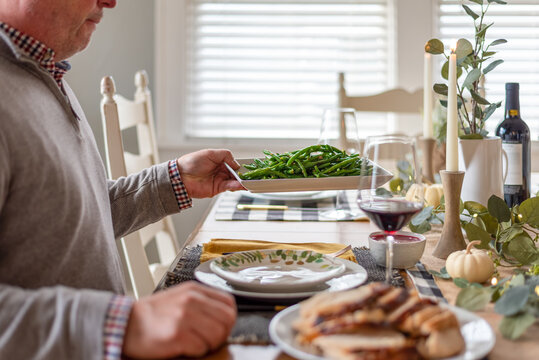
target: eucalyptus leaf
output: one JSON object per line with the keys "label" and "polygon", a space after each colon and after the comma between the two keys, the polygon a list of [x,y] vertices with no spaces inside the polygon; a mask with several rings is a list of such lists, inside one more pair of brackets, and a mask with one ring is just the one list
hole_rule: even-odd
{"label": "eucalyptus leaf", "polygon": [[460,291],[457,297],[456,301],[456,305],[471,311],[477,311],[483,309],[489,302],[491,298],[491,292],[489,288],[467,287]]}
{"label": "eucalyptus leaf", "polygon": [[481,71],[478,69],[474,69],[468,73],[463,83],[462,82],[462,87],[464,87],[468,88],[472,86],[474,82],[478,81],[481,76]]}
{"label": "eucalyptus leaf", "polygon": [[528,265],[538,260],[539,256],[539,252],[534,243],[527,233],[523,233],[513,238],[508,244],[507,250],[510,255],[519,261],[522,265]]}
{"label": "eucalyptus leaf", "polygon": [[520,204],[519,209],[522,216],[522,221],[527,223],[533,227],[539,228],[539,197],[534,197],[526,200]]}
{"label": "eucalyptus leaf", "polygon": [[482,219],[477,215],[474,215],[471,220],[470,223],[475,225],[482,229],[482,230],[487,231],[486,228],[486,226]]}
{"label": "eucalyptus leaf", "polygon": [[393,178],[389,183],[390,191],[394,193],[398,193],[398,192],[402,191],[402,190],[404,186],[404,181],[400,178]]}
{"label": "eucalyptus leaf", "polygon": [[449,61],[445,61],[443,65],[442,66],[441,71],[441,75],[443,79],[448,80],[448,73],[449,65]]}
{"label": "eucalyptus leaf", "polygon": [[470,56],[467,56],[459,59],[458,58],[456,63],[457,65],[457,69],[461,68],[462,67],[466,69],[470,66]]}
{"label": "eucalyptus leaf", "polygon": [[466,39],[460,38],[457,42],[457,46],[455,51],[457,59],[459,59],[463,58],[467,56],[473,52],[473,47],[471,43]]}
{"label": "eucalyptus leaf", "polygon": [[517,236],[521,234],[524,232],[520,226],[512,226],[508,228],[501,231],[498,239],[499,242],[504,243],[510,241]]}
{"label": "eucalyptus leaf", "polygon": [[515,315],[523,309],[527,303],[530,291],[529,287],[525,285],[520,285],[522,286],[511,287],[505,291],[498,301],[495,304],[494,310],[498,313],[506,316],[510,316]]}
{"label": "eucalyptus leaf", "polygon": [[397,167],[399,171],[405,173],[405,174],[409,174],[412,170],[410,162],[409,162],[405,160],[400,160],[398,161],[397,162]]}
{"label": "eucalyptus leaf", "polygon": [[478,4],[481,5],[483,4],[483,0],[470,0],[470,1]]}
{"label": "eucalyptus leaf", "polygon": [[503,199],[500,198],[493,194],[488,201],[488,209],[489,213],[495,217],[499,222],[505,222],[511,220],[511,213],[509,208]]}
{"label": "eucalyptus leaf", "polygon": [[462,4],[462,6],[467,14],[473,18],[475,21],[478,17],[479,19],[479,15],[478,15],[466,5]]}
{"label": "eucalyptus leaf", "polygon": [[482,25],[480,30],[476,33],[476,37],[481,38],[481,39],[484,38],[486,33],[487,29],[491,27],[494,23],[492,23],[487,25],[485,24]]}
{"label": "eucalyptus leaf", "polygon": [[[508,3],[507,2],[502,0],[488,0],[489,3],[493,3],[504,4],[504,5]],[[476,1],[472,0],[470,1],[474,1],[474,2]]]}
{"label": "eucalyptus leaf", "polygon": [[429,274],[430,273],[434,276],[444,279],[450,279],[451,277],[447,272],[447,270],[445,266],[440,269],[440,272],[435,271],[433,270],[429,270]]}
{"label": "eucalyptus leaf", "polygon": [[511,286],[520,286],[525,284],[526,280],[524,275],[522,274],[519,274],[515,275],[511,278],[510,283]]}
{"label": "eucalyptus leaf", "polygon": [[479,215],[479,216],[483,221],[484,225],[485,223],[486,231],[491,234],[495,234],[497,232],[498,228],[498,223],[497,219],[488,213],[484,214]]}
{"label": "eucalyptus leaf", "polygon": [[458,287],[462,288],[466,288],[470,285],[469,281],[464,278],[456,278],[454,279],[453,280],[454,284]]}
{"label": "eucalyptus leaf", "polygon": [[474,109],[474,114],[475,118],[480,119],[482,118],[482,113],[483,115],[482,108],[479,106],[480,105],[476,103]]}
{"label": "eucalyptus leaf", "polygon": [[507,43],[507,40],[505,39],[498,39],[494,41],[490,44],[489,43],[489,47],[491,46],[495,46],[501,44]]}
{"label": "eucalyptus leaf", "polygon": [[434,92],[438,93],[438,94],[447,96],[448,94],[448,87],[446,84],[442,84],[438,83],[436,84],[434,84],[433,87]]}
{"label": "eucalyptus leaf", "polygon": [[425,233],[431,230],[431,226],[429,222],[427,221],[425,221],[417,225],[411,224],[410,222],[408,226],[412,232],[416,233],[421,234]]}
{"label": "eucalyptus leaf", "polygon": [[500,59],[499,59],[497,60],[496,60],[491,63],[483,69],[483,73],[486,74],[491,71],[499,65],[503,63],[505,61]]}
{"label": "eucalyptus leaf", "polygon": [[[462,67],[458,66],[457,67],[457,79],[459,79],[463,72],[463,71]],[[458,101],[458,103],[460,103],[459,99],[457,99]]]}
{"label": "eucalyptus leaf", "polygon": [[490,57],[496,54],[496,52],[495,51],[491,51],[489,52],[483,52],[483,57]]}
{"label": "eucalyptus leaf", "polygon": [[485,108],[484,114],[483,121],[485,121],[494,113],[498,106],[497,103],[493,103],[491,104]]}
{"label": "eucalyptus leaf", "polygon": [[375,194],[378,196],[389,198],[391,198],[393,196],[391,192],[384,188],[378,188],[375,190]]}
{"label": "eucalyptus leaf", "polygon": [[484,105],[490,105],[490,104],[486,99],[482,97],[473,90],[471,89],[469,89],[470,93],[471,94],[473,99],[479,104]]}
{"label": "eucalyptus leaf", "polygon": [[536,319],[534,315],[529,312],[524,313],[509,317],[504,317],[500,323],[499,328],[502,335],[507,338],[513,340],[519,338],[526,330],[529,327],[534,323]]}
{"label": "eucalyptus leaf", "polygon": [[491,236],[488,232],[476,225],[471,223],[467,223],[464,227],[466,233],[469,241],[480,240],[482,244],[480,244],[475,247],[482,249],[490,249],[489,244],[491,240]]}
{"label": "eucalyptus leaf", "polygon": [[425,47],[425,51],[432,54],[443,54],[444,52],[444,46],[442,42],[440,40],[436,39],[431,39],[426,43]]}
{"label": "eucalyptus leaf", "polygon": [[468,201],[464,202],[464,208],[471,214],[479,214],[488,212],[488,209],[483,205],[477,202],[473,201]]}
{"label": "eucalyptus leaf", "polygon": [[433,206],[427,206],[422,209],[419,213],[412,218],[411,223],[416,226],[419,225],[428,219],[432,214]]}

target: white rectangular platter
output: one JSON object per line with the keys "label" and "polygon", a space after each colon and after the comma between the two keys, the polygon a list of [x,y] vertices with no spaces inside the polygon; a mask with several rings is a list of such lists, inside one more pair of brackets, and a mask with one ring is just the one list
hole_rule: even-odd
{"label": "white rectangular platter", "polygon": [[[367,189],[371,187],[372,176],[344,176],[317,178],[272,179],[264,180],[243,180],[239,178],[238,174],[227,165],[229,170],[246,189],[253,193],[289,192],[306,191],[346,190],[361,189]],[[376,178],[376,184],[374,184],[376,188],[381,186],[392,179],[393,175],[385,169],[377,165],[373,165],[377,168],[372,171],[377,171],[379,175]],[[241,166],[238,172],[244,172],[248,171],[242,165],[252,163],[254,159],[250,158],[248,159],[235,159]]]}

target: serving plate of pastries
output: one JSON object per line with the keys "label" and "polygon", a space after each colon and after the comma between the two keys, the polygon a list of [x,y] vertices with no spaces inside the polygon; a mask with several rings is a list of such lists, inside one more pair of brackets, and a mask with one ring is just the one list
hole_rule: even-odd
{"label": "serving plate of pastries", "polygon": [[481,359],[491,351],[495,341],[494,332],[487,322],[471,312],[426,298],[421,298],[416,291],[392,286],[377,281],[352,290],[330,293],[326,292],[320,293],[294,306],[287,308],[276,315],[270,324],[270,337],[285,352],[301,360],[325,360],[329,359],[350,360],[377,360],[388,359],[399,360],[428,359]]}

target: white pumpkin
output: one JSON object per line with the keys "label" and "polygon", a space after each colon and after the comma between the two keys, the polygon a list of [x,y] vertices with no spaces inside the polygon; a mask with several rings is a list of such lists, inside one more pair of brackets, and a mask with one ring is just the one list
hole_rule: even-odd
{"label": "white pumpkin", "polygon": [[406,194],[406,200],[411,201],[415,199],[423,197],[427,206],[431,206],[436,207],[440,204],[441,198],[443,194],[443,189],[441,184],[425,185],[427,184],[412,184],[408,190]]}
{"label": "white pumpkin", "polygon": [[434,185],[427,186],[425,190],[424,198],[427,205],[430,206],[436,207],[440,205],[441,199],[443,195],[443,189],[442,184],[432,184]]}
{"label": "white pumpkin", "polygon": [[485,251],[478,249],[472,249],[473,246],[480,243],[480,241],[476,240],[470,242],[465,250],[457,251],[454,252],[449,255],[446,261],[446,269],[449,275],[453,278],[463,278],[471,282],[482,283],[490,279],[494,271],[494,263]]}

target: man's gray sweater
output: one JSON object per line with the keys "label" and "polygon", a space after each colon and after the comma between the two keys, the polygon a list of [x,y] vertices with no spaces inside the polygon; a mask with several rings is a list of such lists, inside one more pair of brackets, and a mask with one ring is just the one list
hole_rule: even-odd
{"label": "man's gray sweater", "polygon": [[[119,256],[116,249],[115,239],[170,214],[179,212],[170,182],[166,164],[158,165],[135,175],[107,182],[104,168],[93,135],[78,101],[65,81],[66,97],[62,92],[51,75],[17,50],[4,33],[0,32],[0,359],[103,359],[103,322],[112,293],[122,294],[124,289]],[[98,79],[95,84],[87,84],[98,91]]]}

